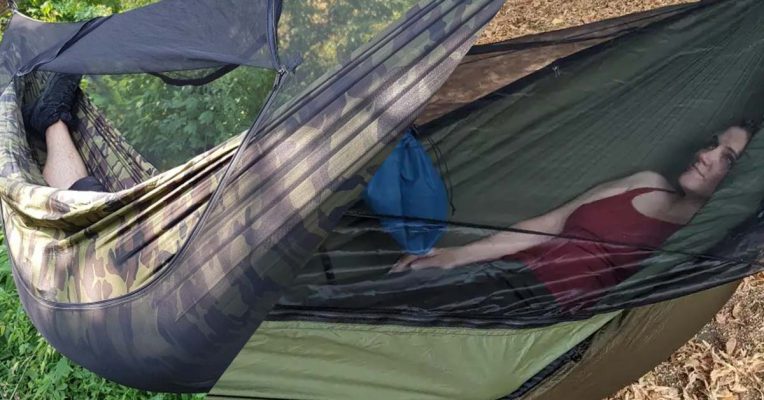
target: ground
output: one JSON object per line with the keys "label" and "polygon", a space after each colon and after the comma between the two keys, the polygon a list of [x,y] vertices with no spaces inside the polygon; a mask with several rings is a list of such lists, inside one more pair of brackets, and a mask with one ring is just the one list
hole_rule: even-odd
{"label": "ground", "polygon": [[[644,376],[637,382],[615,394],[608,400],[661,400],[665,399],[702,400],[764,400],[764,273],[745,279],[727,305],[695,337],[676,352],[666,361]],[[508,0],[499,14],[487,28],[480,39],[480,43],[490,43],[524,35],[563,28],[659,7],[686,2],[678,0]]]}

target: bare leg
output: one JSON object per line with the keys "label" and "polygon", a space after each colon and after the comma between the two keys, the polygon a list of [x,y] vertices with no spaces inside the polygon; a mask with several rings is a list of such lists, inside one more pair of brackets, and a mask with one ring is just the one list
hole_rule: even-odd
{"label": "bare leg", "polygon": [[87,176],[87,169],[73,142],[67,125],[60,120],[46,129],[45,134],[45,138],[48,151],[47,158],[43,170],[43,177],[50,186],[62,189],[68,189],[77,181]]}

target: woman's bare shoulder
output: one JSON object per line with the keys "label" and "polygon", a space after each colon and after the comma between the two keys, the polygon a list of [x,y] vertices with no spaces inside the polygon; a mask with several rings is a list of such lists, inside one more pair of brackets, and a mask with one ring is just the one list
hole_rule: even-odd
{"label": "woman's bare shoulder", "polygon": [[602,183],[590,189],[568,204],[576,207],[587,203],[620,194],[633,189],[645,187],[664,189],[671,191],[675,190],[667,179],[657,172],[651,171],[642,171],[622,178]]}
{"label": "woman's bare shoulder", "polygon": [[657,172],[647,170],[649,171],[641,171],[624,178],[622,184],[627,190],[636,188],[647,187],[657,188],[670,190],[674,190],[674,188],[668,180],[664,176]]}
{"label": "woman's bare shoulder", "polygon": [[653,171],[641,171],[622,178],[609,181],[596,186],[592,191],[602,193],[615,194],[637,188],[646,187],[651,187],[665,189],[673,189],[671,185],[665,177],[658,173]]}

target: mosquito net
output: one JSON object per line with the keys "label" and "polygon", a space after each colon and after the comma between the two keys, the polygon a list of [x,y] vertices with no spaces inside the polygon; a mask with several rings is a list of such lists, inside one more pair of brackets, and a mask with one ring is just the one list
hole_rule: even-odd
{"label": "mosquito net", "polygon": [[[739,240],[757,229],[756,216],[764,191],[761,169],[762,140],[757,123],[764,112],[762,52],[758,22],[764,8],[756,2],[708,2],[564,59],[420,127],[420,138],[449,188],[452,213],[446,221],[434,221],[420,214],[380,215],[360,201],[310,263],[273,316],[278,319],[299,316],[310,319],[395,320],[401,323],[437,323],[452,317],[472,318],[476,324],[527,326],[585,317],[595,313],[671,298],[732,280],[759,269],[757,245]],[[391,229],[435,229],[446,222],[447,231],[430,255],[405,256]],[[712,182],[719,164],[724,172],[701,194],[693,181]],[[726,141],[735,130],[741,139],[736,145]],[[398,228],[381,221],[398,220]]]}
{"label": "mosquito net", "polygon": [[174,167],[247,130],[253,123],[273,86],[277,69],[291,69],[289,81],[280,92],[276,106],[293,98],[347,58],[417,2],[412,0],[361,4],[357,1],[270,1],[232,0],[194,2],[193,6],[179,1],[141,1],[127,6],[146,5],[120,13],[74,23],[44,23],[16,13],[10,22],[0,50],[4,55],[0,72],[0,86],[5,88],[12,78],[37,70],[88,75],[83,87],[94,102],[131,145],[161,171]]}

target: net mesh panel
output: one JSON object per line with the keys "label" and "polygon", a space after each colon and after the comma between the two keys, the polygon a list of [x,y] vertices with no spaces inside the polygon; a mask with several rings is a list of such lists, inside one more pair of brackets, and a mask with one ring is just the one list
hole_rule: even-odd
{"label": "net mesh panel", "polygon": [[512,39],[502,42],[472,47],[470,52],[444,85],[429,102],[426,108],[417,118],[416,124],[422,125],[481,98],[562,58],[629,33],[665,19],[687,11],[688,5],[666,7],[571,28]]}
{"label": "net mesh panel", "polygon": [[[96,54],[111,51],[108,43],[126,26],[125,21],[138,21],[144,24],[154,24],[166,17],[166,13],[176,9],[170,1],[151,5],[108,19],[43,68],[56,71],[109,71],[110,75],[89,75],[83,87],[99,109],[133,147],[161,172],[182,164],[195,156],[203,154],[228,139],[244,132],[251,126],[273,86],[275,72],[257,68],[241,67],[206,85],[177,87],[164,82],[205,79],[230,63],[271,66],[264,21],[251,28],[253,18],[263,20],[267,14],[266,1],[232,1],[225,4],[215,4],[207,22],[199,26],[200,31],[219,35],[224,32],[228,37],[206,38],[207,43],[214,43],[219,54],[208,54],[204,43],[193,43],[194,36],[178,43],[174,32],[153,32],[158,36],[143,43],[172,43],[171,49],[161,45],[160,50],[137,48],[120,48],[118,54]],[[305,92],[307,86],[321,82],[320,78],[349,57],[351,53],[367,43],[411,7],[415,0],[368,4],[360,1],[285,1],[278,31],[281,62],[287,65],[300,65],[280,92],[272,110]],[[167,51],[185,56],[176,63],[184,68],[168,71],[166,66],[152,64],[152,51],[166,63]],[[14,20],[17,32],[34,29],[41,23],[18,16]],[[61,24],[59,37],[72,36],[74,31],[88,26],[80,24]],[[41,53],[44,46],[50,46],[52,38],[42,38],[39,47],[27,50]],[[131,74],[137,69],[160,72],[165,81],[153,74]],[[108,65],[80,62],[87,59],[109,60]],[[195,19],[206,15],[197,8],[188,18]],[[124,65],[115,62],[115,57],[124,59]],[[201,1],[201,8],[214,6]],[[198,58],[215,62],[194,61]],[[227,29],[212,29],[222,26]]]}
{"label": "net mesh panel", "polygon": [[[240,67],[209,84],[198,86],[177,87],[168,85],[156,76],[141,74],[90,76],[87,92],[107,118],[125,137],[129,143],[161,171],[177,166],[234,136],[245,132],[252,124],[272,88],[275,72],[262,69]],[[309,84],[321,81],[320,77],[347,59],[351,53],[366,44],[393,21],[401,17],[416,1],[410,0],[368,4],[357,1],[339,1],[285,2],[278,31],[281,62],[287,65],[300,64],[280,92],[273,109],[303,93]],[[198,80],[216,73],[220,67],[161,72],[164,77],[174,80]],[[255,48],[264,49],[262,41],[233,33],[237,42],[248,43]],[[265,8],[255,10],[239,9],[240,13],[265,13]],[[221,6],[237,8],[237,3]],[[224,49],[220,52],[226,54],[233,53]],[[264,59],[265,54],[257,54]]]}
{"label": "net mesh panel", "polygon": [[[674,10],[659,22],[575,54],[431,122],[420,129],[434,143],[449,169],[442,171],[451,182],[455,211],[439,247],[454,248],[512,230],[515,224],[553,210],[595,186],[643,171],[656,171],[670,182],[678,194],[687,188],[679,184],[680,177],[691,175],[699,150],[706,148],[708,140],[744,119],[760,120],[764,110],[764,54],[758,22],[764,14],[764,5],[753,1],[707,3]],[[754,134],[742,156],[692,219],[656,246],[634,239],[654,234],[634,230],[607,237],[575,236],[561,238],[559,232],[535,228],[528,232],[514,232],[515,241],[539,232],[556,246],[577,246],[594,252],[575,261],[592,266],[568,275],[548,264],[545,273],[531,261],[511,253],[452,269],[432,268],[389,274],[391,266],[404,254],[379,224],[379,220],[360,204],[355,216],[348,216],[308,266],[272,318],[343,319],[378,321],[392,319],[400,323],[449,324],[449,317],[469,319],[476,325],[533,326],[586,317],[594,313],[672,298],[740,278],[760,269],[757,210],[764,195],[764,182],[760,178],[764,138]],[[460,75],[458,85],[480,80],[480,62],[492,59],[484,54],[470,74]],[[600,216],[618,230],[622,214]],[[431,148],[433,162],[438,158]]]}
{"label": "net mesh panel", "polygon": [[283,6],[278,30],[279,50],[282,63],[289,64],[299,62],[294,76],[290,78],[276,100],[276,106],[283,105],[308,88],[317,86],[330,76],[329,72],[335,69],[349,58],[352,52],[360,49],[394,22],[403,16],[419,0],[397,0],[382,2],[372,2],[357,0],[285,0]]}
{"label": "net mesh panel", "polygon": [[[337,166],[337,171],[360,167],[375,154],[357,153],[350,157],[334,156],[343,149],[352,149],[367,145],[367,140],[376,140],[381,148],[388,142],[383,138],[371,138],[374,132],[397,132],[411,114],[399,111],[405,102],[399,98],[399,93],[411,93],[416,97],[430,88],[419,88],[419,82],[437,82],[446,75],[440,69],[450,71],[451,54],[465,54],[473,32],[466,35],[459,28],[459,35],[442,39],[437,45],[448,52],[430,50],[432,38],[458,27],[457,23],[440,25],[441,31],[433,31],[432,20],[439,18],[453,23],[468,18],[488,17],[493,9],[476,3],[440,2],[421,1],[421,7],[411,7],[417,1],[400,1],[368,4],[360,1],[325,2],[285,2],[280,22],[280,53],[282,63],[290,64],[289,58],[299,53],[302,60],[296,70],[285,73],[267,103],[263,117],[248,133],[242,152],[228,166],[231,187],[245,174],[259,173],[264,178],[248,195],[258,192],[258,200],[269,207],[259,218],[292,215],[283,225],[273,225],[274,235],[265,235],[266,228],[259,232],[265,239],[260,242],[274,247],[265,252],[258,264],[263,269],[274,268],[274,254],[285,259],[303,260],[301,253],[318,241],[322,233],[314,233],[312,224],[327,219],[331,225],[339,211],[312,210],[326,200],[328,193],[317,189],[332,182],[331,199],[354,195],[356,179],[346,175],[350,189],[338,189],[331,173],[326,176],[309,176],[315,171],[308,166],[318,162]],[[217,202],[212,198],[206,219],[197,224],[197,232],[227,219],[232,208],[223,201]],[[173,262],[182,263],[193,257],[206,257],[191,237]],[[419,44],[430,52],[425,60],[406,56],[410,53],[394,49],[409,43]],[[319,194],[310,197],[297,195],[311,184]],[[278,195],[281,185],[294,192],[285,199]],[[391,119],[381,114],[382,104],[388,104]],[[296,239],[273,239],[284,233],[300,237]],[[217,193],[224,197],[229,187],[224,187]],[[417,73],[421,81],[406,80]],[[433,65],[421,65],[433,59]],[[352,54],[355,64],[349,64]]]}
{"label": "net mesh panel", "polygon": [[[169,85],[157,76],[144,74],[88,76],[83,86],[85,91],[109,122],[118,129],[129,144],[133,147],[160,171],[168,170],[210,150],[227,140],[246,131],[257,116],[272,86],[276,72],[269,70],[245,67],[240,67],[207,84],[182,86]],[[205,69],[164,74],[167,78],[181,81],[198,80],[215,73],[218,69]]]}

